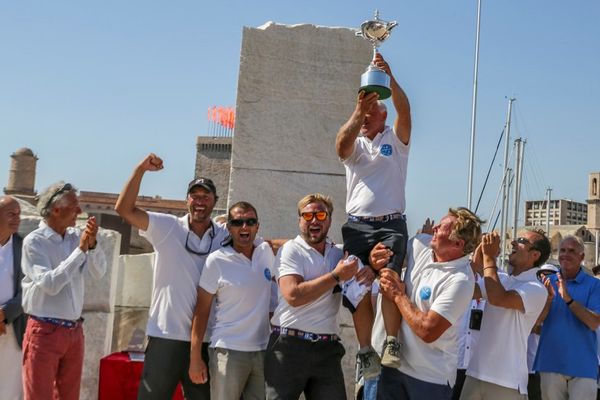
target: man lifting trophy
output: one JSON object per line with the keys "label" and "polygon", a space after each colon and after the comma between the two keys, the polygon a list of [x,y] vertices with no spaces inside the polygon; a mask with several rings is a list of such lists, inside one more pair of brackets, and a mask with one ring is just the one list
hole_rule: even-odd
{"label": "man lifting trophy", "polygon": [[356,32],[356,36],[361,36],[372,44],[373,48],[373,60],[368,67],[366,71],[361,77],[361,86],[359,91],[364,91],[368,93],[374,92],[378,93],[380,100],[386,99],[391,96],[390,81],[389,75],[382,69],[375,65],[374,61],[378,52],[378,48],[389,36],[392,29],[397,26],[397,21],[387,22],[379,19],[379,12],[375,10],[375,18],[372,20],[367,20],[361,24],[360,31]]}

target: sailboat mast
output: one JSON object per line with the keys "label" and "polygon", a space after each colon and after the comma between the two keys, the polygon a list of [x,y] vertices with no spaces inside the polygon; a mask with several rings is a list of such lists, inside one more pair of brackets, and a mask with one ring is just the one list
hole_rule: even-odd
{"label": "sailboat mast", "polygon": [[504,168],[504,174],[505,178],[503,184],[502,198],[501,221],[501,252],[500,254],[503,261],[506,249],[506,236],[508,217],[509,195],[509,185],[510,177],[507,172],[508,168],[509,151],[511,119],[512,109],[512,104],[515,100],[515,98],[509,98],[508,106],[507,119],[505,130],[505,137]]}
{"label": "sailboat mast", "polygon": [[516,157],[515,166],[516,176],[514,189],[513,214],[513,231],[512,237],[513,239],[517,237],[518,221],[521,187],[522,183],[523,161],[525,141],[518,137],[515,141],[515,151]]}
{"label": "sailboat mast", "polygon": [[476,38],[473,83],[472,105],[471,126],[470,154],[469,159],[468,187],[467,202],[467,208],[471,209],[472,203],[472,192],[473,180],[474,158],[475,138],[476,118],[477,91],[478,77],[479,51],[480,26],[481,8],[481,0],[478,0],[477,11]]}

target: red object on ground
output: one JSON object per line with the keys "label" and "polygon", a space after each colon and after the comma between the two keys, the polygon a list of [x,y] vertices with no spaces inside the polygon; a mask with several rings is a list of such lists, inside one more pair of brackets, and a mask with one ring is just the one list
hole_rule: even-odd
{"label": "red object on ground", "polygon": [[[139,383],[143,368],[143,362],[135,361],[131,361],[127,352],[119,352],[108,355],[100,360],[99,385],[98,400],[136,400]],[[184,400],[181,385],[178,385],[174,394],[172,400]]]}

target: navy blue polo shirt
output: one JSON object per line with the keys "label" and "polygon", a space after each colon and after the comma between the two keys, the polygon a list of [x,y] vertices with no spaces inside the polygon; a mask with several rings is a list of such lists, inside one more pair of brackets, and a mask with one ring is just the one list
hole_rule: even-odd
{"label": "navy blue polo shirt", "polygon": [[[543,324],[537,353],[533,370],[541,372],[553,372],[568,376],[598,379],[597,339],[595,331],[590,329],[575,316],[558,293],[556,274],[550,277],[556,293],[553,299],[550,311]],[[600,314],[600,280],[587,274],[581,268],[574,279],[566,281],[569,295],[577,302],[593,312]]]}

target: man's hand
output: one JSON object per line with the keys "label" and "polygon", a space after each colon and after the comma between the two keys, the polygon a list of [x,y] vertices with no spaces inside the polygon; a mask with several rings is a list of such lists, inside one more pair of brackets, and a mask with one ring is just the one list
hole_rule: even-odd
{"label": "man's hand", "polygon": [[80,239],[79,247],[82,252],[87,252],[89,248],[90,236],[89,231],[88,233],[87,229],[82,232]]}
{"label": "man's hand", "polygon": [[381,54],[381,53],[377,52],[374,59],[372,61],[375,66],[383,70],[384,71],[391,77],[393,76],[391,70],[388,63],[385,60]]}
{"label": "man's hand", "polygon": [[565,302],[568,302],[572,299],[568,292],[567,287],[566,280],[565,282],[564,278],[560,272],[556,273],[557,278],[557,282],[558,292],[560,296]]}
{"label": "man's hand", "polygon": [[492,233],[484,234],[482,238],[481,245],[481,249],[484,256],[494,259],[497,257],[500,251],[500,237],[496,231]]}
{"label": "man's hand", "polygon": [[547,303],[551,303],[555,295],[555,291],[554,288],[551,283],[551,279],[547,276],[543,276],[542,281],[542,282],[546,288],[548,293]]}
{"label": "man's hand", "polygon": [[357,102],[355,112],[363,117],[366,115],[377,102],[379,98],[379,96],[376,92],[372,92],[367,95],[364,91],[360,91],[357,98]]}
{"label": "man's hand", "polygon": [[342,281],[346,281],[350,279],[357,273],[358,269],[358,259],[356,258],[348,262],[348,254],[346,251],[345,257],[340,260],[333,271]]}
{"label": "man's hand", "polygon": [[430,218],[427,218],[423,225],[421,229],[421,233],[431,235],[433,235],[433,229],[435,222],[434,220],[430,220]]}
{"label": "man's hand", "polygon": [[373,270],[367,266],[364,267],[357,272],[355,276],[358,283],[370,288],[376,276]]}
{"label": "man's hand", "polygon": [[388,248],[387,246],[380,242],[374,246],[369,255],[369,263],[371,267],[375,270],[379,271],[379,270],[387,265],[393,255],[393,251]]}
{"label": "man's hand", "polygon": [[483,275],[483,260],[482,243],[480,243],[475,250],[472,255],[471,262],[471,266],[474,271],[480,275]]}
{"label": "man's hand", "polygon": [[199,360],[191,360],[189,370],[189,375],[192,382],[196,384],[203,384],[207,382],[208,378],[207,368],[206,364],[200,356]]}
{"label": "man's hand", "polygon": [[96,219],[97,218],[93,216],[88,218],[88,220],[86,224],[85,232],[87,232],[88,242],[88,249],[90,248],[94,248],[96,245],[96,238],[98,230],[98,225]]}
{"label": "man's hand", "polygon": [[405,295],[406,291],[405,284],[400,280],[400,276],[394,270],[388,269],[383,269],[380,274],[380,287],[381,291],[385,297],[394,302],[398,296]]}
{"label": "man's hand", "polygon": [[156,154],[152,153],[150,153],[138,166],[138,168],[140,168],[144,171],[156,171],[160,170],[164,168],[162,159],[157,156]]}

